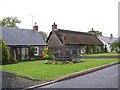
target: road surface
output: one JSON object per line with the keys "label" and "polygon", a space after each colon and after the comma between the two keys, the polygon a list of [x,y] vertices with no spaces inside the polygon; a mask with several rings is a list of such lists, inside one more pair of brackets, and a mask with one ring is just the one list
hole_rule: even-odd
{"label": "road surface", "polygon": [[[118,70],[119,70],[120,73],[120,69],[118,69],[118,66],[118,65],[114,65],[114,66],[109,67],[95,72],[81,76],[67,80],[66,80],[59,82],[55,83],[45,86],[37,88],[35,89],[44,88],[118,88]],[[120,66],[120,63],[119,65]]]}

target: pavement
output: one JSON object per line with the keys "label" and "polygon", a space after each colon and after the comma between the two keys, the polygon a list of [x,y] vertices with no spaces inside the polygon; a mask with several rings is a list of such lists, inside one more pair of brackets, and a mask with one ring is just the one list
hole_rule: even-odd
{"label": "pavement", "polygon": [[58,82],[48,85],[41,87],[35,88],[35,90],[39,90],[41,88],[118,88],[118,70],[119,70],[120,72],[120,69],[118,69],[118,67],[118,65],[120,65],[120,64],[119,64],[115,65],[98,71],[91,73],[85,75],[70,79]]}
{"label": "pavement", "polygon": [[44,83],[46,82],[44,81],[45,82],[41,81],[36,81],[21,77],[15,74],[10,73],[2,71],[0,71],[0,76],[1,74],[0,79],[0,90],[2,89],[3,90],[20,90],[24,88],[32,86],[37,84]]}

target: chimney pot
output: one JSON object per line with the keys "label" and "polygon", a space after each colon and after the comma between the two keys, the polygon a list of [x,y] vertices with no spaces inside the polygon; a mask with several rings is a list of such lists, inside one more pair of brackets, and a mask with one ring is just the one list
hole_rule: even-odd
{"label": "chimney pot", "polygon": [[111,34],[110,37],[111,40],[113,38],[113,34]]}
{"label": "chimney pot", "polygon": [[38,32],[38,27],[36,22],[35,21],[35,26],[33,27],[34,31]]}
{"label": "chimney pot", "polygon": [[93,29],[92,27],[92,31],[95,31]]}
{"label": "chimney pot", "polygon": [[55,24],[55,21],[52,26],[52,32],[56,31],[57,29],[57,24]]}

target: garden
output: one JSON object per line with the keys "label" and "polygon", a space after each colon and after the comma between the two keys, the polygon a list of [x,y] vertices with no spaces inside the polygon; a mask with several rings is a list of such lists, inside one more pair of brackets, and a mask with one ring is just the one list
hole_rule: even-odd
{"label": "garden", "polygon": [[42,61],[35,61],[23,62],[19,62],[14,64],[4,65],[0,66],[0,70],[1,69],[4,71],[10,72],[18,74],[25,76],[26,76],[34,78],[41,80],[52,80],[57,79],[66,75],[70,74],[84,70],[85,70],[95,67],[100,66],[106,64],[108,64],[114,62],[118,62],[118,59],[82,59],[80,63],[76,63],[62,64],[45,64],[46,60]]}

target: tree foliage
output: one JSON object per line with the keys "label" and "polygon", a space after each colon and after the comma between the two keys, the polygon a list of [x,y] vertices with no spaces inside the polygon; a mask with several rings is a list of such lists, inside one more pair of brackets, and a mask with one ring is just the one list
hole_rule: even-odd
{"label": "tree foliage", "polygon": [[3,52],[0,52],[0,56],[2,56],[1,59],[2,57],[2,62],[7,62],[9,60],[10,56],[10,54],[7,47],[5,43],[1,38],[0,41],[0,46],[1,44],[0,49],[3,49],[1,51]]}
{"label": "tree foliage", "polygon": [[120,52],[120,40],[118,41],[114,41],[110,46],[111,50],[113,51]]}
{"label": "tree foliage", "polygon": [[86,52],[87,54],[91,54],[104,53],[105,52],[105,48],[102,46],[101,48],[96,45],[90,45],[92,46],[87,46],[86,48]]}
{"label": "tree foliage", "polygon": [[0,26],[6,27],[10,27],[17,28],[17,23],[20,24],[22,22],[19,20],[18,19],[15,15],[15,17],[6,17],[1,20],[0,21]]}
{"label": "tree foliage", "polygon": [[48,37],[47,38],[47,33],[43,31],[39,31],[39,33],[43,38],[45,41],[46,41]]}
{"label": "tree foliage", "polygon": [[87,54],[91,54],[92,53],[92,49],[91,46],[87,46],[86,48],[86,52]]}
{"label": "tree foliage", "polygon": [[49,58],[48,51],[48,47],[46,47],[48,46],[44,47],[44,51],[42,53],[43,58],[44,56],[44,59],[48,59]]}

